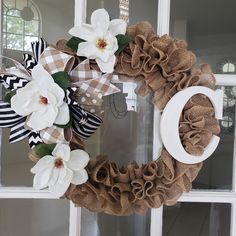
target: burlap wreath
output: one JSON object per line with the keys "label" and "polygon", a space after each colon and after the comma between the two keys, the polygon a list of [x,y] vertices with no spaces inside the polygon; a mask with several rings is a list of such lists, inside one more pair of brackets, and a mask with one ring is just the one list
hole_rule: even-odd
{"label": "burlap wreath", "polygon": [[[71,185],[65,195],[69,199],[73,201],[77,206],[85,207],[94,212],[103,212],[114,215],[129,215],[133,213],[143,213],[149,208],[158,208],[163,204],[170,205],[175,204],[183,192],[187,192],[191,190],[193,181],[198,174],[202,166],[202,163],[191,165],[181,163],[176,161],[164,148],[159,159],[147,164],[139,165],[134,162],[125,167],[118,167],[116,163],[112,162],[106,157],[100,156],[95,159],[91,160],[86,168],[89,174],[89,179],[85,184],[77,186]],[[204,86],[215,90],[215,81],[214,76],[209,65],[205,64],[195,68],[196,57],[192,52],[187,50],[187,45],[185,41],[174,39],[166,35],[160,37],[155,34],[151,26],[147,21],[139,24],[128,27],[127,34],[133,37],[134,41],[118,56],[118,60],[115,71],[123,79],[132,79],[140,84],[136,91],[140,95],[145,95],[150,92],[154,92],[153,102],[155,106],[162,110],[171,98],[179,91],[191,86]],[[211,103],[208,98],[202,95],[196,95],[188,101],[183,111],[180,119],[179,128],[181,140],[184,147],[187,152],[194,155],[201,155],[204,149],[209,143],[213,135],[219,134],[220,130],[218,122],[214,117],[214,111]]]}

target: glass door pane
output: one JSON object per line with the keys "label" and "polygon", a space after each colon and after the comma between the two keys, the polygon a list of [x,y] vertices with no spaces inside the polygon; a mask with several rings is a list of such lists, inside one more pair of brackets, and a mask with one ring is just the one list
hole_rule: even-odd
{"label": "glass door pane", "polygon": [[65,236],[69,234],[69,212],[70,206],[69,201],[63,200],[17,200],[13,199],[9,200],[4,200],[0,199],[0,235],[5,236],[50,236],[54,235],[61,236]]}
{"label": "glass door pane", "polygon": [[174,206],[170,207],[164,207],[163,224],[163,236],[224,236],[230,236],[230,228],[231,204],[206,203],[179,203]]}
{"label": "glass door pane", "polygon": [[196,179],[193,183],[193,188],[198,189],[232,189],[233,167],[233,163],[235,135],[235,115],[236,93],[236,87],[226,86],[219,86],[218,89],[222,89],[224,92],[224,99],[223,118],[220,122],[221,130],[220,137],[221,139],[219,145],[214,153],[210,158],[205,161],[202,169]]}
{"label": "glass door pane", "polygon": [[208,62],[212,67],[214,73],[236,73],[236,28],[234,24],[236,17],[235,13],[236,3],[235,1],[221,1],[203,0],[199,1],[179,0],[171,1],[171,10],[170,33],[171,35],[180,39],[186,39],[190,49],[196,53],[198,59],[198,63],[203,63]]}

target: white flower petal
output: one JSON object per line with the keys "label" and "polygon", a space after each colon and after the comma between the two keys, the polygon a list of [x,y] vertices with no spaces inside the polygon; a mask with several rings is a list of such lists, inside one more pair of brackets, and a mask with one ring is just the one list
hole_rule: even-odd
{"label": "white flower petal", "polygon": [[52,84],[52,85],[48,91],[56,97],[57,101],[58,102],[54,105],[58,106],[62,105],[65,95],[65,94],[64,90],[57,84],[56,83]]}
{"label": "white flower petal", "polygon": [[71,183],[75,185],[80,185],[86,182],[87,182],[88,178],[88,174],[86,170],[84,169],[83,169],[79,171],[74,171],[73,176]]}
{"label": "white flower petal", "polygon": [[11,99],[11,108],[18,114],[22,116],[26,116],[33,112],[33,108],[30,106],[32,99],[37,92],[37,88],[36,84],[32,81],[25,86],[25,87],[18,89],[16,95],[14,95]]}
{"label": "white flower petal", "polygon": [[66,125],[70,120],[70,115],[69,108],[67,103],[63,102],[63,103],[59,108],[57,116],[54,122],[55,124],[62,125]]}
{"label": "white flower petal", "polygon": [[58,180],[54,185],[50,184],[49,185],[49,191],[54,195],[58,197],[62,197],[67,190],[70,185],[71,181],[73,177],[73,171],[67,168],[66,169],[66,173],[64,179],[63,177],[63,181],[59,180],[60,178],[60,176]]}
{"label": "white flower petal", "polygon": [[41,64],[37,64],[32,70],[32,77],[35,81],[36,82],[38,83],[41,88],[43,88],[48,89],[50,85],[54,83],[54,81],[51,75],[45,70]]}
{"label": "white flower petal", "polygon": [[36,174],[34,178],[33,183],[34,188],[40,190],[38,189],[42,189],[48,187],[49,180],[52,172],[52,168],[49,167],[44,170]]}
{"label": "white flower petal", "polygon": [[56,168],[53,168],[50,180],[49,181],[49,185],[55,185],[58,180],[60,172],[60,169]]}
{"label": "white flower petal", "polygon": [[95,59],[97,57],[97,53],[98,49],[95,45],[95,43],[85,42],[83,42],[79,44],[77,54],[78,56],[82,56],[86,57],[90,59]]}
{"label": "white flower petal", "polygon": [[45,156],[38,160],[38,161],[32,169],[31,167],[31,173],[35,174],[42,171],[49,166],[52,166],[53,162],[54,161],[53,156],[47,155]]}
{"label": "white flower petal", "polygon": [[27,126],[31,128],[32,130],[36,132],[52,126],[57,116],[58,112],[58,108],[50,105],[46,105],[44,109],[41,109],[32,113],[26,122]]}
{"label": "white flower petal", "polygon": [[109,27],[109,32],[110,30],[111,34],[115,36],[119,34],[123,34],[123,36],[126,32],[127,27],[127,23],[124,20],[120,19],[113,19],[115,20],[111,20]]}
{"label": "white flower petal", "polygon": [[70,159],[67,164],[67,165],[70,169],[75,170],[77,171],[82,169],[86,167],[89,161],[89,157],[88,153],[82,150],[78,149],[79,150],[73,150],[70,154]]}
{"label": "white flower petal", "polygon": [[114,66],[116,62],[116,58],[114,54],[113,56],[110,57],[108,61],[109,62],[105,62],[97,58],[96,61],[100,69],[103,73],[112,73],[114,70]]}
{"label": "white flower petal", "polygon": [[91,24],[97,28],[101,29],[104,33],[108,30],[110,21],[108,12],[104,9],[98,9],[94,11],[91,16]]}
{"label": "white flower petal", "polygon": [[77,26],[72,28],[72,29],[69,30],[69,34],[71,34],[71,35],[82,39],[88,41],[94,41],[95,37],[94,32],[94,26],[92,26],[88,24],[82,24],[81,26]]}
{"label": "white flower petal", "polygon": [[61,158],[65,161],[69,161],[70,157],[70,153],[71,149],[70,149],[69,145],[60,143],[58,143],[54,149],[52,153],[53,156],[57,158]]}
{"label": "white flower petal", "polygon": [[113,54],[112,55],[111,51],[104,49],[106,50],[100,50],[97,52],[97,56],[96,59],[99,59],[103,61],[104,62],[108,62],[110,58]]}

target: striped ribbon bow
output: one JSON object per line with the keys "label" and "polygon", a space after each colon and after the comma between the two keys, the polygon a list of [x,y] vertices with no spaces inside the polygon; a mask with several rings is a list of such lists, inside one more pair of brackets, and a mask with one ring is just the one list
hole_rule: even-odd
{"label": "striped ribbon bow", "polygon": [[[24,77],[18,77],[19,73],[12,74],[0,72],[0,83],[2,83],[5,88],[12,91],[24,87],[30,80],[30,72],[38,63],[42,64],[47,71],[51,74],[61,71],[70,71],[74,63],[74,59],[72,56],[59,51],[51,47],[47,47],[47,42],[43,39],[41,39],[37,42],[32,43],[32,47],[33,55],[28,54],[24,54],[24,60],[23,64],[27,71],[23,71]],[[64,129],[54,126],[43,130],[37,133],[30,130],[25,125],[26,117],[20,116],[13,111],[10,104],[6,102],[0,102],[0,127],[6,127],[10,128],[10,137],[9,139],[10,143],[14,143],[28,137],[30,147],[33,148],[40,143],[50,143],[65,142]],[[73,85],[66,90],[66,101],[69,106],[72,119],[72,128],[76,134],[78,134],[81,138],[86,139],[90,137],[102,123],[102,119],[79,106],[74,96],[79,87]],[[76,73],[74,72],[76,71],[70,72],[72,78],[72,73]],[[14,62],[15,66],[19,62]],[[76,68],[76,69],[78,73],[78,68]]]}

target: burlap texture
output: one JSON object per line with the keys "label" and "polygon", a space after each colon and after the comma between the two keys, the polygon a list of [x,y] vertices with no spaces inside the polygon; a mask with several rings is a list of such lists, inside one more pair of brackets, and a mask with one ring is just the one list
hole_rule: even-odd
{"label": "burlap texture", "polygon": [[[78,206],[85,207],[94,212],[103,212],[114,215],[129,215],[133,213],[144,213],[149,208],[159,208],[162,204],[171,205],[175,204],[182,193],[190,191],[192,187],[192,182],[198,174],[202,166],[202,163],[191,165],[181,163],[177,161],[163,148],[160,158],[156,161],[141,165],[134,162],[124,167],[118,167],[116,163],[110,161],[105,157],[101,156],[91,160],[86,168],[89,175],[89,179],[85,184],[76,186],[71,185],[64,196],[71,200]],[[129,27],[127,33],[134,38],[134,42],[129,45],[118,57],[118,61],[115,70],[116,73],[125,78],[132,79],[140,84],[136,91],[140,95],[146,95],[150,90],[154,92],[153,102],[159,109],[163,109],[171,98],[179,91],[191,86],[203,86],[215,89],[215,80],[209,65],[205,64],[201,65],[197,68],[193,68],[197,58],[192,52],[188,51],[186,42],[174,39],[166,35],[160,37],[155,34],[151,25],[147,22],[143,22]],[[219,123],[214,117],[214,110],[211,103],[208,98],[202,95],[195,95],[188,102],[184,108],[181,116],[179,126],[180,138],[183,146],[188,153],[198,156],[202,154],[205,148],[209,143],[213,135],[217,135],[220,131]],[[71,149],[82,148],[83,144],[77,138],[71,141]],[[60,42],[57,46],[65,51],[65,42]],[[30,159],[37,160],[33,152]],[[67,53],[73,54],[73,52],[68,51]]]}
{"label": "burlap texture", "polygon": [[[143,213],[149,208],[159,208],[162,204],[171,205],[175,204],[182,193],[190,191],[192,187],[192,182],[196,177],[202,167],[202,163],[191,165],[184,164],[177,161],[163,148],[160,158],[156,161],[147,164],[139,165],[135,162],[130,164],[126,167],[119,168],[116,163],[110,161],[104,157],[100,157],[90,161],[87,170],[89,174],[89,181],[82,185],[76,186],[71,185],[65,196],[79,206],[85,207],[94,212],[103,212],[114,215],[129,215],[133,213]],[[179,91],[191,86],[203,86],[215,89],[215,80],[209,65],[205,64],[201,65],[197,68],[193,67],[196,61],[196,57],[192,52],[188,51],[186,42],[174,39],[166,35],[159,37],[155,34],[151,26],[147,21],[128,28],[127,34],[134,38],[134,42],[129,45],[118,57],[118,62],[116,66],[115,72],[125,78],[133,79],[141,84],[136,91],[139,95],[146,95],[150,90],[154,92],[153,102],[159,109],[163,109],[171,98]],[[181,141],[186,151],[193,155],[199,156],[203,153],[204,149],[209,143],[213,135],[217,135],[220,131],[219,123],[214,117],[214,110],[211,103],[208,98],[202,95],[196,95],[189,100],[184,109],[180,118],[179,128]]]}
{"label": "burlap texture", "polygon": [[163,204],[170,205],[174,204],[184,191],[190,191],[191,189],[192,183],[201,168],[202,164],[192,165],[187,165],[176,161],[170,156],[166,150],[163,150],[160,160],[143,165],[140,166],[135,163],[130,164],[126,167],[119,168],[116,164],[103,157],[99,157],[95,160],[91,160],[87,168],[90,177],[89,181],[82,185],[76,186],[71,185],[66,194],[66,197],[71,200],[79,206],[85,207],[94,212],[103,212],[114,215],[129,215],[133,213],[144,213],[149,208],[158,208]]}
{"label": "burlap texture", "polygon": [[163,109],[173,95],[185,88],[192,86],[206,86],[211,88],[214,87],[214,77],[209,66],[205,64],[193,69],[196,59],[195,55],[190,51],[187,50],[187,43],[182,40],[178,40],[166,35],[160,37],[155,34],[149,22],[143,22],[136,25],[130,26],[128,29],[127,34],[133,37],[134,41],[123,51],[122,51],[118,57],[118,62],[115,71],[120,75],[124,75],[134,79],[139,82],[139,86],[136,91],[140,95],[145,95],[152,90],[154,94],[153,102],[159,109]]}
{"label": "burlap texture", "polygon": [[[65,196],[79,206],[85,207],[94,212],[103,212],[114,215],[129,215],[133,213],[144,213],[149,208],[159,208],[162,204],[171,205],[175,204],[182,193],[190,191],[192,187],[192,182],[196,177],[202,166],[202,163],[191,165],[184,164],[177,161],[164,149],[159,160],[138,166],[135,162],[130,164],[126,167],[119,168],[116,163],[110,161],[103,157],[99,157],[95,160],[91,160],[87,168],[89,175],[89,181],[83,185],[75,186],[71,185]],[[193,155],[201,155],[211,139],[213,134],[217,135],[220,131],[218,122],[214,117],[214,111],[210,102],[204,95],[195,95],[186,105],[181,116],[179,128],[181,141],[186,151]]]}

